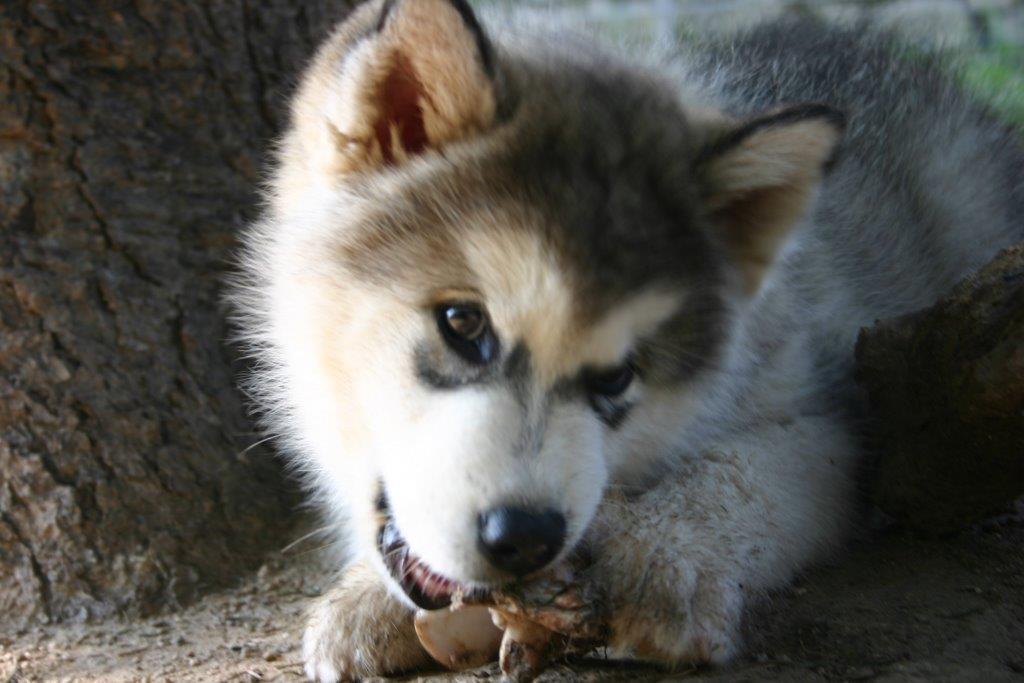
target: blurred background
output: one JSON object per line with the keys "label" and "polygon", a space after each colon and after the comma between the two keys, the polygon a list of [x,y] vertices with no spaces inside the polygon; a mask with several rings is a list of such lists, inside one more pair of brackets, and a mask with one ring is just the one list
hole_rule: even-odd
{"label": "blurred background", "polygon": [[789,13],[823,17],[834,21],[853,22],[868,21],[897,30],[917,44],[956,52],[964,58],[962,77],[968,87],[974,90],[1011,120],[1024,123],[1024,0],[474,0],[475,6],[507,12],[515,12],[532,9],[551,10],[589,24],[595,24],[613,34],[642,40],[685,39],[692,35],[738,30],[762,20]]}

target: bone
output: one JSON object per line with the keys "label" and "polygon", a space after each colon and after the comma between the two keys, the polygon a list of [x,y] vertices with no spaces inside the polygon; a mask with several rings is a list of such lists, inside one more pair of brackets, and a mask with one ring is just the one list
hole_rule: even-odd
{"label": "bone", "polygon": [[455,609],[444,609],[431,611],[419,610],[414,619],[415,630],[422,646],[436,661],[452,671],[458,671],[481,666],[494,660],[499,650],[503,635],[502,631],[493,624],[488,609],[482,606],[466,606]]}
{"label": "bone", "polygon": [[508,679],[517,683],[531,681],[537,678],[548,666],[553,656],[564,652],[565,637],[555,633],[538,624],[519,616],[493,609],[491,613],[496,625],[503,625],[504,635],[501,642],[499,661],[501,670]]}
{"label": "bone", "polygon": [[526,583],[503,590],[454,592],[450,609],[433,612],[420,611],[415,618],[416,631],[425,649],[440,663],[452,670],[460,670],[482,665],[498,658],[502,672],[510,681],[533,681],[555,660],[571,654],[583,654],[606,641],[608,628],[591,591],[576,583],[574,569],[562,564]]}

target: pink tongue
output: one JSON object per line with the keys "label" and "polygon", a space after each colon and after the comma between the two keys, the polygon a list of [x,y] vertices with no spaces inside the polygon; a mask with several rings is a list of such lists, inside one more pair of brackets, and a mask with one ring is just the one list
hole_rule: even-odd
{"label": "pink tongue", "polygon": [[447,582],[432,575],[428,574],[422,578],[422,582],[421,584],[427,593],[436,597],[439,593],[445,590]]}
{"label": "pink tongue", "polygon": [[420,587],[423,592],[432,597],[449,594],[451,592],[452,582],[445,578],[433,573],[417,560],[412,571],[414,580]]}

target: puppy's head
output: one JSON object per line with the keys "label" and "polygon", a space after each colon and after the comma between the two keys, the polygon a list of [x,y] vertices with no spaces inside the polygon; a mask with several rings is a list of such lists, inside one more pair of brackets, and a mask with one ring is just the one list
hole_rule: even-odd
{"label": "puppy's head", "polygon": [[735,306],[755,293],[786,236],[803,215],[841,132],[835,113],[820,106],[795,107],[741,122],[720,114],[693,115],[657,77],[569,49],[533,54],[495,48],[462,0],[398,0],[367,4],[340,28],[318,56],[299,93],[274,190],[269,274],[271,335],[282,369],[284,402],[323,493],[334,504],[344,499],[359,550],[371,556],[410,600],[428,608],[444,604],[455,587],[493,586],[536,572],[570,552],[585,531],[609,483],[652,470],[683,442],[693,402],[726,353]]}

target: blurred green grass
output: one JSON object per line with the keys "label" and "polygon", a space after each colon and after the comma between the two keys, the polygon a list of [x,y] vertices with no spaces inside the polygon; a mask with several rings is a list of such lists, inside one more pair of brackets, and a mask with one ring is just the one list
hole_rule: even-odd
{"label": "blurred green grass", "polygon": [[963,70],[963,78],[967,87],[978,96],[989,102],[997,112],[1011,122],[1024,126],[1024,46],[1007,42],[994,41],[992,45],[968,57]]}
{"label": "blurred green grass", "polygon": [[[960,66],[958,70],[965,87],[977,97],[991,106],[996,113],[1011,123],[1024,127],[1024,27],[1020,9],[1001,8],[982,10],[972,16],[976,39],[969,38],[956,49],[953,61]],[[630,4],[622,0],[617,0],[610,4],[603,2],[604,10],[598,25],[613,38],[648,40],[658,33],[653,3],[647,2],[649,16],[641,12],[628,15],[608,7],[622,7]],[[589,16],[593,0],[471,0],[475,5],[519,8],[532,5],[562,8]],[[693,37],[692,16],[688,15],[673,27],[674,33],[679,40],[685,41]],[[791,11],[809,11],[813,6],[796,3]],[[881,4],[881,0],[858,0],[863,5]],[[667,0],[687,6],[698,6],[698,3]],[[709,6],[716,0],[706,0]],[[1018,25],[1010,28],[1010,21]]]}

